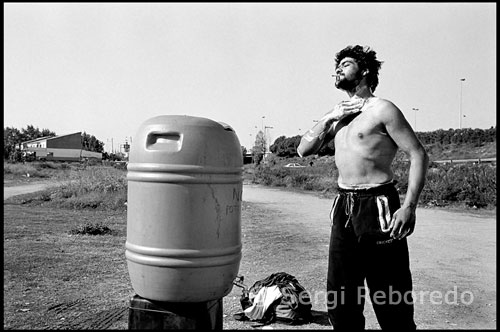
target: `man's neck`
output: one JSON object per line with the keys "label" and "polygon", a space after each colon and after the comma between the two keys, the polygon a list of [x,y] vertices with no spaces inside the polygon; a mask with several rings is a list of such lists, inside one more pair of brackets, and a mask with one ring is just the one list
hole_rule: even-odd
{"label": "man's neck", "polygon": [[357,97],[362,99],[366,99],[370,98],[374,96],[369,87],[365,85],[361,86],[358,86],[354,89],[351,91],[346,91],[350,98]]}

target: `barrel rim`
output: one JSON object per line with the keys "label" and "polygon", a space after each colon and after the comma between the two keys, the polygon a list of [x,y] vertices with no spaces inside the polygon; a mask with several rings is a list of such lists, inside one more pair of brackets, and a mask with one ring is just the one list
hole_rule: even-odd
{"label": "barrel rim", "polygon": [[224,256],[236,253],[241,252],[242,248],[242,244],[240,243],[236,245],[216,248],[200,248],[192,249],[170,248],[162,248],[145,246],[136,244],[126,241],[125,248],[131,252],[152,256],[164,257],[179,258],[196,258],[213,257]]}
{"label": "barrel rim", "polygon": [[151,163],[130,163],[130,161],[127,165],[127,170],[134,172],[161,172],[184,173],[194,173],[213,174],[242,173],[245,168],[242,166],[227,166],[229,167],[213,166],[192,165],[184,164],[173,164]]}

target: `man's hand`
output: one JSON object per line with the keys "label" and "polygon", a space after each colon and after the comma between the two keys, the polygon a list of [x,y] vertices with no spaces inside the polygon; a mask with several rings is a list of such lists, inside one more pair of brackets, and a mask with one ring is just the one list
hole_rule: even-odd
{"label": "man's hand", "polygon": [[356,113],[360,111],[364,105],[366,100],[359,98],[353,98],[348,101],[343,101],[338,104],[321,119],[320,121],[325,121],[325,123],[333,121],[338,121],[344,117],[348,115]]}
{"label": "man's hand", "polygon": [[399,240],[404,238],[408,236],[413,233],[415,226],[416,217],[415,208],[408,206],[403,206],[395,212],[392,217],[391,222],[392,231],[390,235],[392,237]]}
{"label": "man's hand", "polygon": [[365,103],[366,100],[355,96],[348,101],[343,101],[338,104],[330,111],[323,116],[314,127],[309,130],[303,135],[300,143],[297,149],[299,156],[303,157],[317,152],[321,147],[324,142],[325,137],[331,132],[333,137],[334,122],[339,120],[348,115],[360,112]]}

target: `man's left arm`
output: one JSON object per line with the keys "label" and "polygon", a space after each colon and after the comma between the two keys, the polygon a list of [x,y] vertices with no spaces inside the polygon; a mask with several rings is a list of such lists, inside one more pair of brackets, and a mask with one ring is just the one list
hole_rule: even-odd
{"label": "man's left arm", "polygon": [[383,116],[387,132],[402,151],[406,153],[409,158],[410,164],[408,179],[408,187],[403,204],[393,215],[391,222],[392,226],[391,238],[401,239],[413,233],[415,227],[416,217],[416,210],[420,194],[423,189],[429,162],[428,156],[423,146],[400,110],[389,101],[387,106],[383,113]]}

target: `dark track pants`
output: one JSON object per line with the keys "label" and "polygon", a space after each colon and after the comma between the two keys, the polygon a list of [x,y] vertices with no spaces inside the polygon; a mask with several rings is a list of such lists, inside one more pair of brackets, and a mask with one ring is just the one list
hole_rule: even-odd
{"label": "dark track pants", "polygon": [[335,198],[331,213],[332,225],[330,243],[327,282],[327,304],[329,319],[334,329],[365,329],[365,318],[363,314],[365,299],[364,282],[368,286],[370,299],[380,326],[384,330],[396,330],[403,331],[416,329],[413,317],[414,309],[412,295],[412,281],[409,263],[407,240],[391,240],[389,231],[382,231],[389,221],[391,216],[400,206],[399,196],[393,182],[375,188],[359,190],[347,190],[339,189],[339,195]]}

